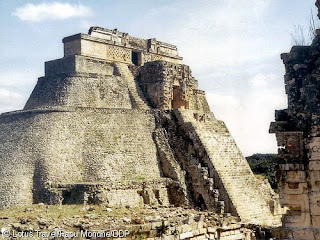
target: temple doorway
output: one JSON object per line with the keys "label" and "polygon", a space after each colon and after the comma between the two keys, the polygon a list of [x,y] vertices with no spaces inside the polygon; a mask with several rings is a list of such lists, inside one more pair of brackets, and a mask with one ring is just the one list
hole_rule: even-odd
{"label": "temple doorway", "polygon": [[132,63],[135,65],[141,65],[142,61],[141,60],[141,52],[136,51],[132,51]]}
{"label": "temple doorway", "polygon": [[173,89],[172,107],[172,109],[176,109],[181,108],[188,109],[188,103],[183,97],[183,92],[180,86],[174,86]]}

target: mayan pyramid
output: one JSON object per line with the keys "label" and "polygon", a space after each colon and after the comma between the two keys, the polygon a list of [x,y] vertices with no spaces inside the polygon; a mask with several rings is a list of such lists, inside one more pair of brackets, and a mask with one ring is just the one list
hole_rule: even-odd
{"label": "mayan pyramid", "polygon": [[131,206],[160,205],[188,206],[218,213],[230,213],[244,222],[269,225],[277,222],[275,217],[276,201],[271,195],[261,190],[261,184],[254,176],[249,166],[223,122],[215,118],[208,105],[204,91],[198,89],[198,81],[193,77],[189,66],[182,64],[182,59],[178,54],[176,46],[153,39],[140,39],[118,31],[97,27],[91,27],[88,34],[78,34],[64,38],[64,58],[45,62],[45,76],[39,78],[37,83],[23,110],[4,113],[0,115],[0,208],[36,203],[55,204],[80,204],[84,203]]}

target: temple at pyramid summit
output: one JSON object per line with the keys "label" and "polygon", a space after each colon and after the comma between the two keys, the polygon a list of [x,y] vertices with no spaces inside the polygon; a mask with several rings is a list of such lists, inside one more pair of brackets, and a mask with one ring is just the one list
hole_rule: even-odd
{"label": "temple at pyramid summit", "polygon": [[0,115],[0,208],[38,203],[53,204],[105,204],[109,206],[119,205],[132,207],[155,206],[184,206],[238,217],[241,222],[270,226],[280,224],[281,209],[276,195],[269,186],[257,180],[224,123],[216,118],[210,109],[204,91],[198,89],[198,80],[193,77],[190,67],[183,64],[176,46],[154,39],[144,39],[133,37],[116,29],[112,30],[99,27],[91,27],[88,34],[78,34],[64,38],[64,56],[60,59],[45,62],[45,76],[40,77],[23,110],[4,113]]}

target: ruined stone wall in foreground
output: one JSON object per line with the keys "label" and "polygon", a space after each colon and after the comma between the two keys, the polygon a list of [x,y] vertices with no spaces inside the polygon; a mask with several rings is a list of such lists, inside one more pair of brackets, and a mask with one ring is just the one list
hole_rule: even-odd
{"label": "ruined stone wall in foreground", "polygon": [[288,108],[283,110],[276,111],[276,121],[270,125],[270,133],[276,133],[277,140],[279,148],[278,152],[279,168],[277,175],[281,203],[288,208],[287,214],[283,217],[283,229],[278,232],[280,239],[300,239],[309,240],[320,239],[320,68],[320,38],[318,34],[310,46],[294,46],[289,53],[285,53],[281,55],[284,63],[286,72],[285,77],[285,87],[288,98]]}

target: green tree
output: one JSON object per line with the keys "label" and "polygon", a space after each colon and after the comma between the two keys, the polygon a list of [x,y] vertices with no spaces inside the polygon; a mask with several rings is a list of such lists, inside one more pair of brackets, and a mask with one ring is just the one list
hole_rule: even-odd
{"label": "green tree", "polygon": [[277,185],[276,181],[275,176],[278,166],[276,159],[276,154],[254,154],[254,155],[247,157],[246,158],[254,174],[259,174],[265,176],[268,181],[273,189],[277,189]]}

